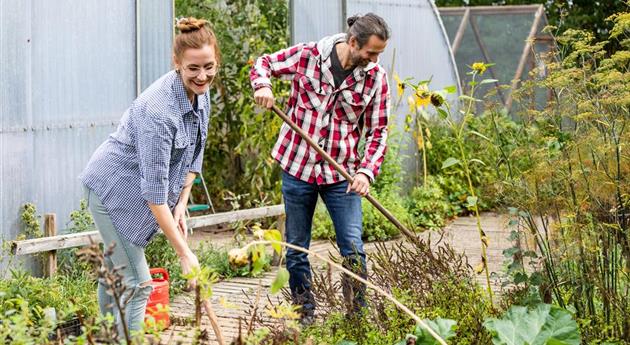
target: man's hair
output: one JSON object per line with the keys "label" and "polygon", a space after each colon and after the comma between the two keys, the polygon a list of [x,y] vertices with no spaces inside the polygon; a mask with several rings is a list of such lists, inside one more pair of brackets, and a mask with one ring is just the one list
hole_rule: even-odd
{"label": "man's hair", "polygon": [[375,35],[385,42],[390,38],[390,30],[384,19],[373,13],[368,13],[362,16],[355,15],[347,19],[348,28],[346,33],[348,42],[351,37],[356,38],[360,48],[364,46],[372,35]]}

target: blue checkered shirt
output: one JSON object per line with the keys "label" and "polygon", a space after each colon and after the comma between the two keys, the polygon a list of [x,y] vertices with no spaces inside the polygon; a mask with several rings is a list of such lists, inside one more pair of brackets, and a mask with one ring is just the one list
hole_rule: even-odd
{"label": "blue checkered shirt", "polygon": [[98,196],[107,210],[117,231],[126,239],[139,246],[145,247],[158,230],[158,225],[147,203],[166,204],[172,209],[178,201],[186,176],[188,172],[200,173],[207,134],[210,105],[208,93],[197,97],[197,110],[193,109],[187,97],[181,77],[175,71],[171,71],[156,81],[139,96],[124,114],[117,129],[93,154],[87,166],[80,176],[81,181]]}

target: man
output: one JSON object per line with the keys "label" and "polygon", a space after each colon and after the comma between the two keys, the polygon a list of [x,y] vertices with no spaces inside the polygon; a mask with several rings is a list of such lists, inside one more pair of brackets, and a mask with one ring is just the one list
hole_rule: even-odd
{"label": "man", "polygon": [[[378,173],[386,151],[387,123],[390,103],[386,72],[376,61],[385,48],[391,32],[384,20],[375,14],[369,13],[363,16],[353,16],[347,20],[348,32],[323,38],[316,43],[301,44],[258,58],[251,71],[250,77],[256,103],[270,109],[274,103],[270,76],[291,80],[292,84],[288,107],[288,116],[354,177],[351,185],[294,131],[287,124],[283,125],[272,153],[283,169],[282,186],[286,215],[286,242],[306,248],[310,245],[312,220],[318,197],[323,199],[334,224],[338,246],[344,259],[344,265],[365,278],[367,274],[362,238],[362,220],[361,197],[368,194],[370,185]],[[289,283],[294,303],[301,306],[302,323],[312,324],[315,306],[311,290],[311,272],[307,255],[288,248],[285,261],[290,275]],[[344,295],[350,312],[354,313],[365,306],[365,285],[351,282],[349,277],[344,276],[342,283]],[[361,132],[365,132],[366,143],[362,158],[357,153]]]}

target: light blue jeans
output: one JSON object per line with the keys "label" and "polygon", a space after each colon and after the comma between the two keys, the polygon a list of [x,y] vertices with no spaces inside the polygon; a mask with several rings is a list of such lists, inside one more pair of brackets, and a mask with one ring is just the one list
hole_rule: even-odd
{"label": "light blue jeans", "polygon": [[[107,211],[96,194],[84,185],[84,196],[97,228],[103,240],[106,249],[113,243],[115,243],[113,254],[105,257],[105,263],[110,270],[114,267],[123,267],[119,272],[123,278],[123,283],[128,290],[121,300],[121,303],[132,295],[125,309],[125,321],[130,332],[141,330],[143,326],[146,305],[153,287],[148,283],[152,280],[144,253],[144,249],[123,238],[115,228]],[[115,318],[119,333],[119,337],[123,337],[123,325],[114,298],[106,291],[110,288],[105,285],[103,280],[99,279],[98,290],[98,300],[100,311],[102,315],[112,314]]]}

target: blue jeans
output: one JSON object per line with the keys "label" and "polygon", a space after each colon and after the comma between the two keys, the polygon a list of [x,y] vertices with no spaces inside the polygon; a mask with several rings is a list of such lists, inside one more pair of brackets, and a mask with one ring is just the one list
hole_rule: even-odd
{"label": "blue jeans", "polygon": [[[329,185],[319,185],[302,181],[283,171],[282,182],[282,191],[284,200],[286,216],[286,227],[285,236],[288,243],[309,249],[311,238],[312,220],[319,195],[324,202],[331,217],[335,229],[337,245],[344,260],[344,265],[362,276],[366,277],[366,263],[362,237],[362,219],[361,196],[353,192],[346,193],[349,182],[345,181]],[[315,308],[314,299],[311,293],[311,272],[309,260],[306,254],[288,248],[286,255],[286,267],[290,274],[289,284],[294,302],[302,307],[302,314],[312,313]],[[352,296],[360,306],[364,305],[363,292],[358,296]]]}
{"label": "blue jeans", "polygon": [[[110,270],[115,267],[123,267],[119,272],[123,278],[123,283],[128,289],[121,299],[121,303],[131,295],[130,299],[125,308],[125,321],[130,332],[142,330],[144,323],[144,317],[147,302],[153,287],[147,283],[152,280],[144,253],[144,248],[136,245],[122,237],[115,228],[107,211],[96,194],[84,185],[84,197],[87,201],[88,207],[104,243],[105,249],[115,242],[113,254],[105,257],[105,263]],[[107,293],[108,288],[100,278],[97,291],[99,306],[101,315],[112,314],[115,318],[119,337],[123,337],[123,327],[114,298]]]}

